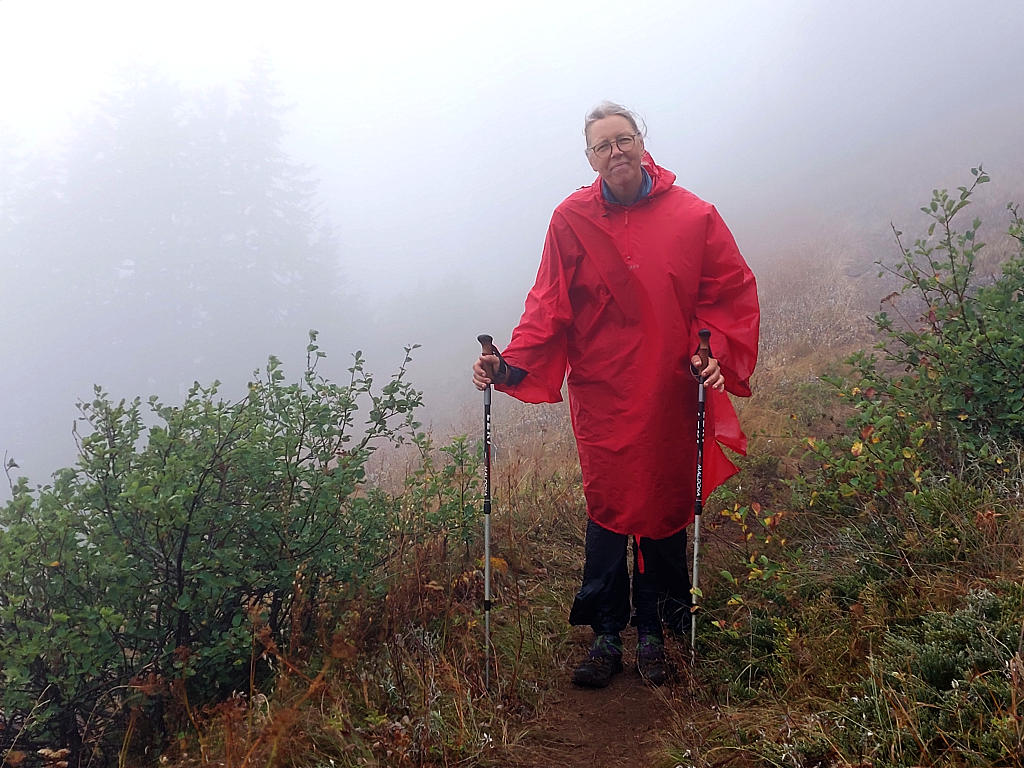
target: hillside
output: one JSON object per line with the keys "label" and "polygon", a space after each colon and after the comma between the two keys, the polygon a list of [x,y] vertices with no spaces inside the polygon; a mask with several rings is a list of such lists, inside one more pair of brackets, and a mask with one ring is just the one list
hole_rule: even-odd
{"label": "hillside", "polygon": [[[291,384],[275,360],[241,403],[219,403],[215,387],[195,389],[183,406],[152,405],[164,425],[144,433],[139,403],[112,403],[101,391],[87,407],[95,432],[81,437],[84,464],[39,491],[18,483],[0,521],[0,665],[7,685],[0,699],[0,766],[340,766],[816,766],[1020,765],[1024,754],[1024,459],[1024,336],[1024,230],[1020,219],[972,224],[971,187],[935,199],[902,245],[883,255],[885,280],[868,281],[822,247],[782,257],[760,281],[764,318],[762,355],[751,399],[736,404],[751,443],[740,472],[705,505],[696,661],[685,641],[669,643],[676,674],[663,688],[648,688],[629,667],[604,691],[575,690],[568,675],[589,642],[589,630],[568,627],[566,615],[581,574],[585,512],[567,410],[495,398],[492,647],[484,654],[479,411],[464,414],[465,435],[427,436],[414,423],[419,397],[401,370],[386,384],[364,378],[357,362],[349,384],[328,383],[315,373],[320,348],[311,336],[307,376]],[[626,633],[627,663],[636,639]]]}

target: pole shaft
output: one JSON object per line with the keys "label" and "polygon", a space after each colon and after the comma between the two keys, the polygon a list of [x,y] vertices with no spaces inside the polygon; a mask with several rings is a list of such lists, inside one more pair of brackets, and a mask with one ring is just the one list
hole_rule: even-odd
{"label": "pole shaft", "polygon": [[703,473],[703,452],[705,433],[705,421],[706,389],[702,373],[708,364],[711,353],[709,342],[711,333],[708,329],[701,329],[698,334],[700,339],[697,354],[700,358],[702,367],[698,377],[697,418],[696,433],[696,481],[692,577],[691,582],[692,605],[691,610],[691,666],[696,664],[696,640],[697,610],[699,598],[699,561],[700,539],[700,521],[703,503],[702,485]]}
{"label": "pole shaft", "polygon": [[702,495],[703,453],[705,405],[706,392],[704,384],[701,380],[698,386],[697,434],[696,481],[692,582],[692,599],[693,607],[691,614],[691,663],[695,663],[696,653],[696,634],[697,616],[696,609],[698,602],[700,531],[700,522],[703,504]]}
{"label": "pole shaft", "polygon": [[[491,411],[492,387],[488,384],[484,389],[484,448],[485,460],[484,465],[485,481],[484,504],[484,615],[485,643],[484,676],[485,690],[489,691],[491,641],[490,624],[491,596],[491,475],[492,442],[491,433]],[[481,334],[476,338],[481,345],[481,355],[495,355],[504,367],[504,362],[498,349],[494,346],[492,337],[487,334]]]}
{"label": "pole shaft", "polygon": [[484,669],[485,689],[489,691],[490,663],[490,620],[491,598],[491,553],[490,548],[491,508],[492,504],[491,493],[491,458],[492,450],[491,427],[491,387],[489,386],[484,390],[485,484],[484,507],[484,580],[485,670]]}

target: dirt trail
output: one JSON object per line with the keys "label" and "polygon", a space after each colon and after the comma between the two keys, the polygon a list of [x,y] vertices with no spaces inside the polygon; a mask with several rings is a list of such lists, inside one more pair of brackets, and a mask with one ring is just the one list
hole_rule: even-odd
{"label": "dirt trail", "polygon": [[[564,669],[554,691],[545,698],[545,706],[513,752],[507,756],[509,768],[643,768],[664,764],[661,750],[661,737],[672,720],[672,715],[688,705],[686,655],[676,643],[668,652],[677,670],[671,682],[656,689],[644,683],[633,666],[635,638],[627,635],[625,639],[625,670],[615,677],[608,688],[597,690],[580,689],[570,683],[570,668]],[[578,658],[586,654],[586,645],[580,643]]]}

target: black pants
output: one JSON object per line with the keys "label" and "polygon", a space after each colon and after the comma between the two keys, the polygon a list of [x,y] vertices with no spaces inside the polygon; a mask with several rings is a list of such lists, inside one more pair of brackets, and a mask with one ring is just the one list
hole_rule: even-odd
{"label": "black pants", "polygon": [[640,632],[662,636],[662,623],[677,632],[689,631],[691,601],[689,572],[687,566],[685,529],[665,539],[640,539],[639,546],[644,566],[642,574],[638,562],[636,541],[633,548],[632,620],[631,615],[627,546],[630,537],[612,532],[588,519],[586,538],[583,582],[571,609],[569,620],[572,625],[590,625],[596,634],[613,634],[621,632],[630,621]]}

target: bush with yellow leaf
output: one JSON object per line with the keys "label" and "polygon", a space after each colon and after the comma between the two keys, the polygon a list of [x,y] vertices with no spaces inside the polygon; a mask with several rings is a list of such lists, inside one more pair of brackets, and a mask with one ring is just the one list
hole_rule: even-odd
{"label": "bush with yellow leaf", "polygon": [[878,262],[883,272],[899,278],[902,287],[881,300],[884,308],[873,320],[880,337],[873,352],[858,352],[848,359],[852,375],[827,379],[854,409],[846,438],[809,445],[820,466],[820,473],[805,486],[816,504],[855,513],[868,504],[883,512],[907,502],[924,487],[967,472],[995,470],[1024,443],[1024,225],[1017,206],[1010,206],[1009,250],[1003,261],[1003,275],[985,285],[975,270],[977,256],[986,245],[977,238],[981,223],[977,218],[966,229],[957,229],[957,218],[968,205],[978,186],[989,180],[981,167],[973,169],[974,183],[954,194],[941,189],[922,210],[930,219],[926,235],[907,248],[899,231],[895,232],[900,257],[892,264]]}

